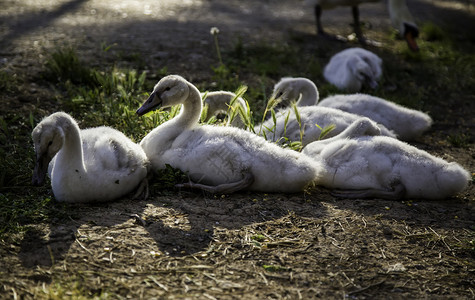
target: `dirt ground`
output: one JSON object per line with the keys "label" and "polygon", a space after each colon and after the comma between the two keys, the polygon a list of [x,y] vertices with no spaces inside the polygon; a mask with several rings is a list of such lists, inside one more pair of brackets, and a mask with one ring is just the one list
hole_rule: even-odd
{"label": "dirt ground", "polygon": [[[98,205],[70,205],[67,217],[54,219],[49,224],[33,224],[19,243],[0,243],[0,298],[11,299],[94,297],[163,299],[308,299],[312,298],[391,299],[411,298],[450,299],[475,299],[474,214],[475,189],[472,183],[466,191],[455,198],[439,201],[346,200],[333,198],[326,189],[316,188],[307,193],[289,195],[249,193],[218,196],[183,191],[154,193],[148,200],[133,201],[129,199]],[[316,41],[313,13],[299,1],[228,1],[206,0],[167,1],[3,0],[0,4],[0,68],[32,78],[42,69],[46,53],[62,45],[72,45],[93,65],[104,64],[97,55],[103,43],[126,53],[140,53],[151,75],[166,65],[169,73],[181,74],[192,82],[210,81],[211,65],[216,63],[215,50],[209,31],[214,25],[220,29],[220,41],[223,48],[232,44],[238,36],[246,37],[246,42],[264,40],[275,43],[290,43],[296,36],[306,41],[305,52],[326,47],[330,54],[346,45],[321,45]],[[439,106],[425,105],[435,121],[434,126],[416,145],[447,160],[458,162],[471,172],[475,172],[473,133],[475,121],[474,96],[459,92],[452,101]],[[456,22],[460,28],[473,28],[475,9],[469,1],[443,1],[415,0],[409,1],[411,10],[418,20],[430,21],[442,26]],[[1,113],[14,110],[26,113],[34,107],[51,113],[55,108],[51,87],[25,80],[20,95],[2,95]],[[362,18],[373,28],[366,31],[367,38],[378,40],[391,27],[383,2],[361,6]],[[351,32],[349,7],[323,13],[328,32],[346,35]],[[460,148],[452,147],[446,140],[447,134],[469,129],[469,146]]]}

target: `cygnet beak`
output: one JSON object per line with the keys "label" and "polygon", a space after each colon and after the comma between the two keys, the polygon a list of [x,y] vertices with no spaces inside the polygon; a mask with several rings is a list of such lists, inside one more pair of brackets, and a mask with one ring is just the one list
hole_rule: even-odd
{"label": "cygnet beak", "polygon": [[32,185],[36,186],[40,186],[44,184],[45,179],[47,170],[48,170],[48,166],[51,159],[48,155],[47,152],[43,152],[39,157],[37,157],[33,174],[32,181]]}
{"label": "cygnet beak", "polygon": [[378,82],[373,78],[365,74],[363,74],[364,80],[364,84],[368,86],[372,89],[376,89],[378,86]]}
{"label": "cygnet beak", "polygon": [[370,77],[367,81],[368,86],[372,89],[376,89],[378,86],[378,82],[375,80],[371,78]]}
{"label": "cygnet beak", "polygon": [[137,116],[141,116],[147,113],[156,109],[161,105],[162,101],[158,95],[154,92],[153,92],[145,102],[136,112]]}

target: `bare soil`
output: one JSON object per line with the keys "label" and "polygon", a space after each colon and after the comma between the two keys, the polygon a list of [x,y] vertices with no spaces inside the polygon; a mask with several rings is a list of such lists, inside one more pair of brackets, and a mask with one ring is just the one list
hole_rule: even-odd
{"label": "bare soil", "polygon": [[[68,216],[55,218],[50,223],[32,224],[26,234],[13,243],[0,242],[0,298],[68,298],[80,295],[91,298],[95,295],[114,298],[225,299],[307,299],[311,298],[398,299],[402,298],[473,299],[475,295],[474,230],[474,184],[460,195],[443,201],[408,200],[403,201],[335,199],[327,190],[316,187],[305,193],[291,195],[248,193],[218,196],[182,191],[162,191],[154,186],[152,197],[146,200],[125,200],[97,205],[67,205]],[[21,79],[19,94],[1,93],[1,113],[14,111],[27,114],[33,108],[49,113],[60,108],[55,99],[56,88],[36,81],[47,53],[62,45],[74,45],[82,57],[94,65],[111,64],[100,54],[102,43],[123,54],[140,54],[152,79],[156,71],[167,65],[169,73],[179,73],[194,83],[211,82],[211,66],[217,63],[209,28],[219,26],[221,47],[230,47],[239,35],[248,43],[264,40],[270,43],[290,43],[297,38],[304,41],[303,51],[328,50],[328,56],[348,46],[338,42],[323,42],[316,38],[312,10],[303,8],[300,1],[227,1],[205,0],[169,1],[95,1],[3,0],[0,15],[0,67]],[[424,108],[434,117],[435,125],[416,145],[449,161],[456,161],[472,172],[475,171],[473,133],[475,121],[474,96],[460,91],[450,95],[451,101],[436,105],[426,103]],[[455,33],[473,28],[474,7],[466,1],[418,1],[410,1],[410,7],[417,19],[456,29]],[[369,38],[380,41],[390,28],[390,23],[383,3],[361,5],[361,18],[371,26],[365,32]],[[352,31],[350,8],[339,8],[324,14],[328,32],[346,35]],[[468,145],[457,149],[447,142],[447,136],[461,131],[469,136]],[[134,67],[134,61],[117,62]],[[241,81],[253,81],[253,76],[249,75]]]}

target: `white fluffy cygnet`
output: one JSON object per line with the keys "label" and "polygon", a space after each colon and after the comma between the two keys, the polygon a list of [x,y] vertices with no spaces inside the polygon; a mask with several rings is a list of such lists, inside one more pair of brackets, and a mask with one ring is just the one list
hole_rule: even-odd
{"label": "white fluffy cygnet", "polygon": [[188,174],[192,182],[178,186],[200,189],[215,193],[230,193],[242,190],[251,190],[265,192],[296,192],[301,191],[308,185],[314,182],[319,166],[314,161],[298,152],[282,148],[253,133],[238,128],[198,124],[202,108],[202,102],[199,91],[194,85],[178,75],[171,75],[163,78],[158,82],[149,98],[137,111],[138,116],[158,108],[182,104],[182,108],[178,116],[160,125],[145,136],[140,143],[151,162],[154,170],[164,169],[167,164]]}
{"label": "white fluffy cygnet", "polygon": [[[340,197],[349,198],[371,198],[402,199],[407,198],[442,199],[451,197],[463,191],[467,186],[470,179],[470,173],[455,162],[448,162],[406,143],[393,138],[375,135],[378,129],[373,122],[365,118],[357,121],[345,131],[330,140],[313,142],[305,147],[302,152],[310,157],[319,161],[323,166],[317,180],[318,184],[335,190],[333,194]],[[370,136],[361,136],[369,133]]]}
{"label": "white fluffy cygnet", "polygon": [[297,77],[293,78],[287,77],[280,80],[274,87],[274,93],[277,97],[281,97],[285,103],[296,101],[298,106],[308,106],[317,104],[318,107],[328,107],[367,117],[384,126],[395,133],[399,139],[406,140],[413,140],[419,137],[432,126],[432,118],[426,113],[416,110],[407,108],[390,101],[377,97],[366,94],[359,93],[355,94],[329,96],[319,102],[318,95],[318,90],[315,84],[310,80],[306,78]]}
{"label": "white fluffy cygnet", "polygon": [[205,93],[206,97],[203,101],[205,106],[207,106],[207,114],[204,122],[210,121],[211,117],[215,116],[219,113],[226,113],[228,119],[225,126],[231,126],[241,128],[245,128],[246,126],[243,121],[239,114],[239,110],[242,110],[243,115],[247,113],[247,106],[245,100],[241,97],[237,97],[237,95],[231,92],[225,91],[213,91]]}
{"label": "white fluffy cygnet", "polygon": [[43,119],[34,129],[32,134],[36,155],[36,161],[32,184],[39,185],[43,184],[49,167],[52,189],[56,200],[68,202],[99,202],[117,199],[133,191],[138,187],[137,196],[147,187],[147,169],[150,163],[140,145],[134,143],[122,133],[110,127],[99,127],[80,130],[76,121],[69,114],[62,112],[57,112]]}
{"label": "white fluffy cygnet", "polygon": [[382,74],[382,60],[375,54],[367,50],[360,48],[349,48],[334,55],[324,69],[324,76],[327,81],[341,90],[351,93],[359,92],[364,84],[373,89],[378,86],[378,82]]}
{"label": "white fluffy cygnet", "polygon": [[383,125],[396,133],[398,139],[408,141],[416,139],[429,129],[432,125],[432,118],[427,114],[418,110],[410,109],[384,99],[366,94],[358,94],[347,95],[334,95],[326,98],[319,102],[317,106],[330,107],[367,117]]}

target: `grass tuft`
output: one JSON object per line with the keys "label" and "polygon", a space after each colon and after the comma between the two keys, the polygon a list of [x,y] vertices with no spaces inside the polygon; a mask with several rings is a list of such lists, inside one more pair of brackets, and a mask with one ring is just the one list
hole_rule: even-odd
{"label": "grass tuft", "polygon": [[15,73],[15,76],[3,70],[1,71],[0,72],[0,90],[2,90],[8,92],[13,92],[17,90],[18,80]]}
{"label": "grass tuft", "polygon": [[470,136],[464,133],[457,133],[447,136],[447,138],[448,142],[453,146],[459,148],[468,148],[470,143]]}
{"label": "grass tuft", "polygon": [[447,34],[439,27],[435,24],[431,22],[427,22],[422,25],[421,30],[421,37],[427,41],[438,41],[443,40],[447,38]]}
{"label": "grass tuft", "polygon": [[46,62],[46,70],[45,75],[46,79],[56,82],[62,82],[64,83],[68,81],[74,84],[79,84],[83,85],[94,86],[97,84],[90,68],[89,68],[82,63],[78,57],[75,50],[71,47],[66,47],[68,48],[59,49],[50,55]]}

